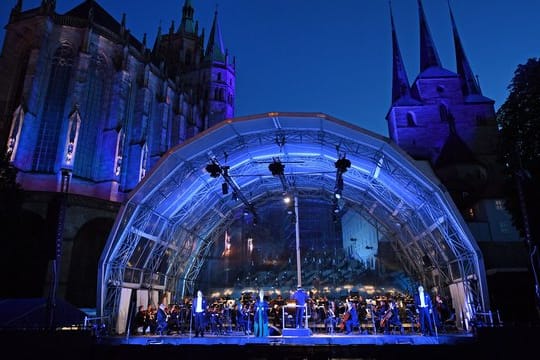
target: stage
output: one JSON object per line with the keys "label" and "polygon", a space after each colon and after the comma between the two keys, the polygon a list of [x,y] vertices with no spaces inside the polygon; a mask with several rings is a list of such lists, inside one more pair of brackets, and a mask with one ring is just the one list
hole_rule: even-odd
{"label": "stage", "polygon": [[159,336],[160,335],[104,337],[100,340],[103,344],[114,345],[211,345],[236,345],[241,346],[254,344],[261,345],[316,346],[339,346],[362,345],[375,345],[379,346],[390,345],[461,345],[474,343],[477,339],[471,334],[442,334],[438,336],[423,336],[415,334],[395,335],[385,335],[381,334],[369,335],[334,333],[336,334],[313,334],[306,336],[279,336],[257,337],[240,333],[235,333],[228,335],[217,335],[207,334],[203,337],[195,337],[188,334]]}
{"label": "stage", "polygon": [[395,335],[369,334],[312,334],[308,336],[270,336],[263,338],[235,333],[224,335],[207,334],[203,337],[196,337],[185,334],[137,336],[96,336],[92,333],[75,331],[49,333],[45,332],[5,332],[1,334],[3,351],[16,353],[18,359],[32,359],[50,357],[57,359],[149,359],[157,357],[165,359],[205,359],[211,357],[217,359],[287,359],[386,359],[424,358],[451,359],[469,358],[474,355],[484,358],[509,358],[521,354],[531,352],[536,353],[540,333],[537,328],[483,328],[473,333],[461,334],[441,334],[432,337],[415,334]]}

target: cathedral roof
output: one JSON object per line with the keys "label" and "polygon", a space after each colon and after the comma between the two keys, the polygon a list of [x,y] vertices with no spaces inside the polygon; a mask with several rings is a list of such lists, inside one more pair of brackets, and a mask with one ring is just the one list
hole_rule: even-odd
{"label": "cathedral roof", "polygon": [[121,29],[121,24],[95,1],[85,1],[63,14],[65,15],[83,19],[91,17],[94,23],[102,26],[115,33],[119,33]]}
{"label": "cathedral roof", "polygon": [[[95,1],[87,0],[68,11],[62,16],[67,17],[71,17],[79,19],[88,19],[93,24],[106,29],[112,33],[117,35],[121,35],[123,31],[126,31],[125,26],[125,16],[122,23],[119,22],[100,5]],[[132,34],[128,34],[129,43],[138,48],[142,45],[140,41],[136,39]]]}
{"label": "cathedral roof", "polygon": [[422,71],[418,76],[418,78],[444,78],[455,77],[459,76],[456,73],[446,69],[440,66],[431,66]]}
{"label": "cathedral roof", "polygon": [[474,154],[469,147],[461,138],[455,131],[450,131],[449,135],[441,150],[440,154],[435,163],[435,168],[441,168],[446,166],[462,164],[471,164],[480,165]]}

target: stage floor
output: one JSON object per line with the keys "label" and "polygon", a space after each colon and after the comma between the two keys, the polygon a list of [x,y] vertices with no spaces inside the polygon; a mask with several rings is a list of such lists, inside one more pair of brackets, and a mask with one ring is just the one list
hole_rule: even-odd
{"label": "stage floor", "polygon": [[323,346],[332,345],[338,346],[361,345],[452,345],[469,344],[475,342],[475,338],[471,333],[457,334],[440,334],[436,336],[423,336],[416,334],[407,334],[403,335],[395,334],[388,335],[378,334],[349,334],[337,333],[331,334],[313,333],[309,335],[282,335],[263,337],[234,333],[223,335],[206,334],[202,337],[195,337],[189,334],[133,336],[119,336],[102,338],[101,342],[111,345],[231,345],[246,345],[250,344],[267,345]]}
{"label": "stage floor", "polygon": [[519,355],[537,351],[537,347],[540,331],[534,328],[493,328],[491,329],[478,329],[476,334],[464,334],[452,333],[429,337],[411,333],[403,335],[363,334],[331,334],[317,333],[306,336],[290,336],[274,335],[263,338],[237,333],[222,335],[207,334],[203,337],[196,337],[185,334],[161,336],[96,336],[92,334],[73,331],[49,333],[20,331],[14,332],[3,332],[0,336],[1,348],[7,352],[16,352],[18,359],[32,359],[48,357],[58,359],[99,360],[112,359],[205,359],[209,358],[218,359],[288,360],[299,359],[362,359],[376,360],[397,359],[467,359],[473,356],[488,359],[498,359],[515,358]]}

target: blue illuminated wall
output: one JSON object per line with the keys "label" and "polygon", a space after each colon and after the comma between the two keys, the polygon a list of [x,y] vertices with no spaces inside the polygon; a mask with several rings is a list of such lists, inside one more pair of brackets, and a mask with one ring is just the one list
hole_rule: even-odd
{"label": "blue illuminated wall", "polygon": [[[206,45],[203,32],[198,27],[190,0],[184,3],[178,28],[173,23],[165,33],[159,27],[153,46],[131,35],[125,17],[118,22],[95,2],[84,1],[63,15],[55,12],[55,2],[44,1],[39,7],[26,10],[18,3],[13,8],[7,28],[0,68],[2,79],[0,86],[1,136],[2,148],[6,145],[13,165],[19,169],[18,181],[25,190],[59,191],[62,169],[70,174],[70,192],[113,201],[121,201],[147,173],[166,151],[189,138],[225,119],[234,117],[235,81],[235,65],[224,47],[216,11]],[[23,116],[15,122],[16,109],[22,109]],[[21,124],[12,129],[12,123]]]}

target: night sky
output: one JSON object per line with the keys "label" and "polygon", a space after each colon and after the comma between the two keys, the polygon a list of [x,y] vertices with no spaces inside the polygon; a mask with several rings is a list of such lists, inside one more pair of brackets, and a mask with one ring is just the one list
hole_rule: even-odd
{"label": "night sky", "polygon": [[[216,7],[225,46],[237,61],[236,117],[277,111],[320,112],[357,125],[387,137],[386,116],[390,103],[392,64],[389,0],[192,0],[200,30],[205,27],[207,40]],[[495,110],[504,103],[516,67],[532,57],[540,57],[540,0],[452,0],[450,2],[467,56],[474,72],[477,76],[484,95],[495,100]],[[147,32],[149,48],[153,45],[160,22],[165,33],[173,21],[178,28],[184,0],[135,1],[98,0],[119,22],[124,12],[127,17],[127,26],[140,41]],[[410,82],[414,81],[419,69],[419,37],[417,0],[393,0],[392,7],[402,54]],[[423,0],[424,9],[443,67],[455,72],[455,55],[447,0]],[[0,22],[4,25],[16,0],[1,0],[0,5]],[[84,0],[57,0],[57,12],[63,13]],[[23,10],[38,6],[41,0],[23,0]],[[0,40],[2,45],[4,35],[2,31]]]}

